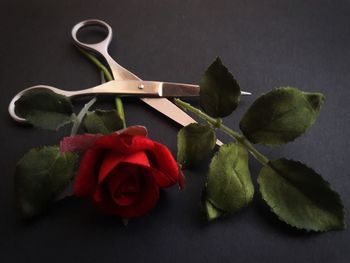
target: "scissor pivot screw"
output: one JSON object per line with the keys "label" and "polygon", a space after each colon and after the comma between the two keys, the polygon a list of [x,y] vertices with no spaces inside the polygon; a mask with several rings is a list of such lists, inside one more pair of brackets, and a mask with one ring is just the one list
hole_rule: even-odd
{"label": "scissor pivot screw", "polygon": [[144,90],[144,85],[142,84],[141,84],[137,87],[142,90],[143,88]]}

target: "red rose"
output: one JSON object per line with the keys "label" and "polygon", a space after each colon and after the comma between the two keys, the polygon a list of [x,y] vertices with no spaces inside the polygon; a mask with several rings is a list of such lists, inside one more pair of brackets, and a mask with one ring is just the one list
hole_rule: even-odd
{"label": "red rose", "polygon": [[176,162],[167,147],[146,137],[147,133],[146,128],[139,126],[134,126],[110,135],[80,135],[65,138],[61,143],[61,151],[86,150],[82,159],[74,185],[74,194],[79,197],[86,197],[92,200],[95,205],[101,210],[105,212],[117,215],[124,218],[130,218],[144,215],[152,209],[157,203],[159,196],[159,189],[171,186],[178,183],[182,187],[184,182],[182,174]]}

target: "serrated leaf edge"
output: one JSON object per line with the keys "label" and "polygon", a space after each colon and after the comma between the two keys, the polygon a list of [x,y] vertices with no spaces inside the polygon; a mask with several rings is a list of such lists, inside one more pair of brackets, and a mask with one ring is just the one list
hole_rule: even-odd
{"label": "serrated leaf edge", "polygon": [[[334,190],[333,189],[328,181],[327,181],[318,173],[315,170],[301,162],[291,159],[283,158],[288,161],[292,161],[305,166],[310,169],[318,175],[324,183],[328,185],[329,189],[333,192],[341,205],[342,209],[342,228],[333,228],[321,229],[317,230],[309,228],[305,228],[299,227],[293,224],[291,224],[287,222],[283,219],[275,212],[274,207],[270,206],[266,199],[265,200],[264,195],[260,189],[261,185],[259,180],[259,176],[257,179],[257,182],[259,186],[259,192],[261,196],[261,197],[265,203],[270,209],[271,212],[282,222],[290,226],[299,230],[303,230],[309,232],[317,232],[322,233],[334,230],[341,230],[346,229],[347,225],[345,220],[346,212],[345,208],[342,201],[340,194]],[[274,170],[274,168],[270,166],[270,168]]]}
{"label": "serrated leaf edge", "polygon": [[[241,88],[238,82],[231,71],[224,65],[220,57],[218,55],[216,58],[209,66],[204,72],[203,76],[202,77],[207,75],[207,74],[213,65],[217,63],[224,69],[226,75],[227,73],[237,85],[239,90],[237,96],[237,104],[235,108],[229,114],[221,116],[212,116],[207,112],[205,110],[205,106],[204,108],[202,104],[200,101],[200,105],[203,110],[209,115],[214,118],[221,118],[226,117],[233,113],[237,108],[240,102],[241,98]],[[201,88],[200,91],[201,93]]]}
{"label": "serrated leaf edge", "polygon": [[[263,146],[271,148],[276,147],[282,146],[286,144],[295,142],[298,138],[304,135],[314,124],[317,120],[317,117],[310,125],[306,130],[304,130],[302,134],[298,136],[293,139],[283,143],[275,143],[277,144],[269,143],[264,143],[256,142],[250,139],[243,131],[240,126],[240,123],[239,126],[240,130],[242,131],[244,135],[250,142],[254,144],[258,144]],[[261,98],[265,96],[269,93],[273,91],[282,90],[287,88],[290,89],[297,89],[304,95],[312,92],[307,92],[303,91],[298,88],[290,86],[280,86],[274,88],[268,92],[266,93],[262,93],[261,96],[256,99],[256,100]],[[308,106],[314,113],[315,111],[309,104]],[[324,104],[324,101],[322,101],[321,106]],[[254,101],[252,105],[251,106],[256,102]],[[318,112],[318,114],[316,117],[320,114]],[[244,113],[243,117],[245,115]]]}
{"label": "serrated leaf edge", "polygon": [[[252,196],[249,200],[246,187],[247,185],[243,183],[242,179],[236,169],[237,169],[237,164],[239,160],[238,157],[240,149],[238,148],[240,148],[246,152],[247,156],[247,163],[249,175],[251,182],[252,182],[251,176],[248,163],[249,163],[249,156],[248,152],[241,144],[233,142],[230,142],[230,143],[222,145],[221,147],[229,147],[232,145],[234,145],[236,149],[236,153],[237,157],[232,165],[233,167],[233,175],[230,175],[236,177],[238,182],[243,190],[244,191],[245,205],[238,210],[234,211],[226,211],[218,206],[212,199],[213,198],[207,197],[206,200],[207,200],[218,210],[223,212],[223,215],[220,217],[230,214],[236,213],[245,208],[251,203],[254,197],[255,191],[254,185],[253,184],[253,189]],[[218,150],[213,157],[209,165],[209,170],[206,179],[206,183],[205,188],[207,188],[207,182],[211,165],[214,160],[218,158],[219,152]]]}

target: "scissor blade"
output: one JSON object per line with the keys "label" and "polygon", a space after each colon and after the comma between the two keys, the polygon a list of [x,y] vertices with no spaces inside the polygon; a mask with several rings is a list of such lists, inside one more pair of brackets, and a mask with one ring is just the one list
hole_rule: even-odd
{"label": "scissor blade", "polygon": [[[141,98],[141,100],[153,108],[179,124],[183,126],[185,126],[192,123],[196,123],[198,121],[196,121],[186,113],[174,104],[169,100],[165,98]],[[216,144],[220,146],[224,143],[218,140],[217,139]]]}
{"label": "scissor blade", "polygon": [[199,94],[199,90],[200,90],[198,85],[194,85],[188,84],[177,83],[163,82],[162,86],[161,95],[163,97],[177,97],[198,96]]}
{"label": "scissor blade", "polygon": [[[163,82],[161,86],[161,97],[184,97],[199,96],[200,87],[198,85],[179,83]],[[241,95],[251,95],[251,92],[241,91]]]}
{"label": "scissor blade", "polygon": [[182,110],[169,100],[165,98],[142,98],[140,99],[156,110],[160,112],[169,118],[170,118],[179,124],[183,126],[196,122],[195,120]]}

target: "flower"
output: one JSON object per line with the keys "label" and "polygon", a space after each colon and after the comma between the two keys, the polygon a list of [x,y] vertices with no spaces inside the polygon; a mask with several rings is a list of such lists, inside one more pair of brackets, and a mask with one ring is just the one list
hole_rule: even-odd
{"label": "flower", "polygon": [[139,126],[133,126],[109,135],[94,135],[90,134],[67,137],[60,143],[61,151],[72,151],[85,150],[74,184],[74,194],[79,197],[85,197],[90,199],[95,205],[101,211],[119,216],[126,219],[144,215],[150,211],[157,203],[160,189],[178,184],[182,188],[184,184],[184,179],[180,169],[169,150],[166,146],[147,138],[147,131],[145,127]]}

